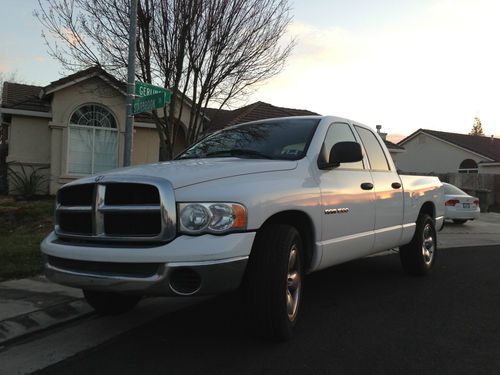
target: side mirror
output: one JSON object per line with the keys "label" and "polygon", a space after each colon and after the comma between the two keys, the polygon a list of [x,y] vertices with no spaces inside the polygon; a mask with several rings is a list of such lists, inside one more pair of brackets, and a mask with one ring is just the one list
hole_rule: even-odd
{"label": "side mirror", "polygon": [[325,157],[321,157],[318,160],[318,167],[321,169],[331,169],[337,167],[342,163],[357,162],[363,160],[363,153],[360,144],[356,142],[347,141],[334,144],[329,153],[329,161],[320,160]]}

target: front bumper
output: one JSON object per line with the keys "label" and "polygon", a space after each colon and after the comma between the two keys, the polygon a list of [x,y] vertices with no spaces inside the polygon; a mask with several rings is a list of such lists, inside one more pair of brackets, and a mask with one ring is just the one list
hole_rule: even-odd
{"label": "front bumper", "polygon": [[[131,294],[166,296],[183,296],[219,294],[237,289],[241,283],[248,257],[241,257],[216,261],[173,263],[161,264],[155,274],[147,277],[134,277],[112,274],[87,272],[62,268],[51,263],[50,258],[45,259],[45,273],[48,279],[56,283],[78,288],[101,291],[108,291]],[[186,271],[191,278],[186,280]]]}
{"label": "front bumper", "polygon": [[91,244],[73,244],[60,241],[53,233],[43,241],[41,246],[45,261],[45,271],[47,278],[56,283],[83,289],[145,295],[209,295],[227,292],[238,288],[242,280],[255,235],[252,231],[248,233],[236,233],[223,236],[204,235],[196,237],[182,236],[167,244],[154,247],[132,247]]}

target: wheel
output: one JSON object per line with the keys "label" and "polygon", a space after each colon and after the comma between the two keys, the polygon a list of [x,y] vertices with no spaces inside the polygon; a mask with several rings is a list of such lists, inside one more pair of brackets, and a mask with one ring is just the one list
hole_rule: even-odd
{"label": "wheel", "polygon": [[258,332],[271,339],[278,340],[286,340],[291,338],[293,330],[298,320],[302,295],[303,277],[303,244],[299,233],[294,227],[289,225],[276,224],[267,226],[257,237],[247,267],[244,283],[244,288],[247,310]]}
{"label": "wheel", "polygon": [[106,315],[117,315],[132,310],[140,300],[142,296],[127,295],[111,292],[102,292],[87,290],[83,290],[84,295],[87,303],[99,313]]}
{"label": "wheel", "polygon": [[421,214],[417,220],[415,233],[410,243],[400,247],[400,258],[402,266],[405,272],[412,275],[427,275],[432,269],[435,262],[437,250],[437,237],[433,219],[428,214]]}
{"label": "wheel", "polygon": [[468,220],[464,219],[453,219],[453,222],[456,224],[463,224]]}

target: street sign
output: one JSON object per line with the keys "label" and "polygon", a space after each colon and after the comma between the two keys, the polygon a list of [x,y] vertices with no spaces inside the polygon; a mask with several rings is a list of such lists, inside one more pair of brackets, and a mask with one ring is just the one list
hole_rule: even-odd
{"label": "street sign", "polygon": [[139,97],[147,97],[152,95],[161,93],[164,94],[165,100],[165,104],[170,103],[171,99],[171,90],[161,87],[152,85],[152,84],[136,81],[135,84],[135,95]]}
{"label": "street sign", "polygon": [[134,115],[138,113],[150,111],[156,108],[160,108],[166,105],[165,97],[165,93],[157,93],[149,96],[135,98],[133,102],[133,106],[132,111]]}

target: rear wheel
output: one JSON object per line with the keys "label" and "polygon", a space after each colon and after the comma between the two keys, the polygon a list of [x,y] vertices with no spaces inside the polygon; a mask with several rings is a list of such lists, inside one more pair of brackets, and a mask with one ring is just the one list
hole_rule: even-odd
{"label": "rear wheel", "polygon": [[400,259],[404,271],[412,275],[427,275],[432,269],[435,262],[437,250],[437,237],[434,222],[428,214],[422,214],[417,218],[416,230],[411,242],[408,244],[400,247]]}
{"label": "rear wheel", "polygon": [[127,295],[111,292],[102,292],[87,290],[83,290],[84,295],[87,303],[99,313],[106,315],[116,315],[127,312],[133,309],[141,299],[141,296]]}
{"label": "rear wheel", "polygon": [[303,271],[303,245],[299,232],[291,225],[274,224],[267,227],[258,236],[250,257],[245,277],[245,295],[250,319],[254,321],[257,330],[266,337],[278,340],[286,340],[291,337],[299,315],[302,293]]}
{"label": "rear wheel", "polygon": [[463,224],[468,220],[464,219],[453,219],[453,222],[456,224]]}

